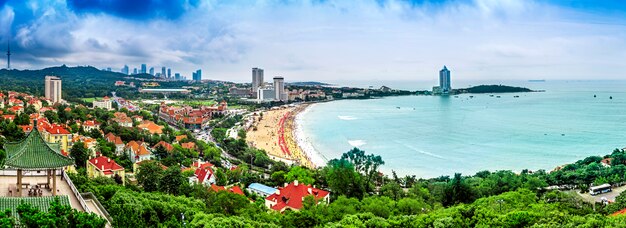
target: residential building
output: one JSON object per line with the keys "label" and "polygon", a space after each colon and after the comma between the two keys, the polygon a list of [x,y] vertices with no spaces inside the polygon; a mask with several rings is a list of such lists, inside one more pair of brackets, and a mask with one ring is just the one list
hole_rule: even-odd
{"label": "residential building", "polygon": [[156,150],[157,150],[158,147],[163,147],[166,151],[171,153],[172,152],[174,148],[172,147],[174,146],[164,141],[160,141],[160,142],[156,144],[152,147],[153,151]]}
{"label": "residential building", "polygon": [[264,83],[264,70],[259,68],[252,68],[252,87],[253,95],[258,95],[255,93],[259,90],[258,89],[262,87]]}
{"label": "residential building", "polygon": [[171,68],[168,68],[167,71],[167,78],[171,78],[170,79],[172,78],[171,72]]}
{"label": "residential building", "polygon": [[94,129],[99,130],[100,130],[100,123],[99,123],[94,120],[87,120],[89,121],[84,121],[82,124],[83,129],[87,132],[88,132]]}
{"label": "residential building", "polygon": [[271,195],[275,193],[276,193],[277,189],[258,183],[252,183],[247,188],[250,193],[253,193],[258,195],[264,198],[266,198]]}
{"label": "residential building", "polygon": [[155,72],[154,67],[151,67],[149,70],[149,74],[152,75],[154,75]]}
{"label": "residential building", "polygon": [[147,68],[146,64],[141,64],[141,69],[140,73],[144,73],[143,74],[147,73]]}
{"label": "residential building", "polygon": [[153,157],[152,153],[148,150],[146,146],[147,146],[144,142],[130,141],[130,142],[126,144],[125,149],[126,153],[129,157],[132,163],[135,163],[141,161],[147,160],[151,160]]}
{"label": "residential building", "polygon": [[99,157],[90,159],[87,164],[87,173],[88,177],[93,178],[105,176],[104,177],[114,178],[117,176],[122,179],[122,183],[125,183],[125,171],[124,167],[120,166],[113,160],[105,156],[101,156]]}
{"label": "residential building", "polygon": [[51,101],[53,103],[57,103],[62,101],[62,81],[59,77],[51,76],[45,76],[45,97]]}
{"label": "residential building", "polygon": [[142,123],[137,126],[140,129],[148,131],[151,134],[155,134],[160,135],[164,132],[161,130],[165,127],[156,124],[152,121],[148,120],[144,120]]}
{"label": "residential building", "polygon": [[440,71],[439,75],[439,79],[440,85],[439,85],[442,94],[447,94],[451,92],[452,91],[451,87],[450,76],[450,72],[445,65],[444,65],[443,69]]}
{"label": "residential building", "polygon": [[58,143],[62,151],[68,151],[68,144],[70,140],[71,136],[70,132],[60,125],[56,124],[44,124],[43,126],[39,125],[43,130],[41,133],[45,140],[50,143]]}
{"label": "residential building", "polygon": [[134,67],[133,72],[134,75],[138,74],[138,72],[137,68],[135,68]]}
{"label": "residential building", "polygon": [[285,92],[284,78],[279,76],[273,78],[274,83],[273,85],[275,94],[274,99],[276,100],[283,101],[287,101],[287,95]]}
{"label": "residential building", "polygon": [[192,184],[201,184],[208,187],[209,186],[216,183],[215,174],[214,176],[213,169],[214,165],[208,162],[194,162],[193,166],[196,168],[196,169],[193,176],[189,178],[189,183]]}
{"label": "residential building", "polygon": [[212,183],[209,189],[215,192],[224,191],[228,191],[228,192],[240,195],[245,196],[245,195],[239,186],[235,185],[228,188],[227,188],[224,186],[220,186],[213,184]]}
{"label": "residential building", "polygon": [[303,184],[299,184],[296,179],[293,183],[285,184],[285,187],[279,187],[275,193],[269,196],[265,200],[265,205],[269,208],[276,211],[283,212],[288,209],[293,210],[299,210],[303,207],[302,203],[305,197],[309,196],[313,196],[318,204],[322,202],[329,203],[330,192],[312,187],[309,185]]}
{"label": "residential building", "polygon": [[112,119],[110,119],[114,122],[118,123],[120,126],[125,127],[131,127],[133,126],[133,122],[131,118],[126,115],[125,113],[121,112],[117,112],[113,115],[116,116]]}
{"label": "residential building", "polygon": [[238,88],[234,86],[230,88],[229,89],[229,95],[238,97],[242,97],[249,96],[250,94],[250,89],[248,88]]}
{"label": "residential building", "polygon": [[166,67],[162,67],[161,70],[161,77],[165,78],[167,76]]}
{"label": "residential building", "polygon": [[111,143],[115,144],[115,152],[118,156],[122,154],[124,150],[125,145],[122,140],[121,137],[117,136],[116,137],[113,133],[109,132],[105,137],[106,141]]}
{"label": "residential building", "polygon": [[108,96],[104,96],[101,100],[95,100],[92,102],[93,108],[100,108],[108,110],[112,110],[112,102]]}

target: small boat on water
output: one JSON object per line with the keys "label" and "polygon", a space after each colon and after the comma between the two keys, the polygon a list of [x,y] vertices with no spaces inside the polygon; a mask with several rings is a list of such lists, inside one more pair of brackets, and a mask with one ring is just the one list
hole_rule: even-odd
{"label": "small boat on water", "polygon": [[517,95],[515,95],[514,98],[519,98],[519,96]]}
{"label": "small boat on water", "polygon": [[458,98],[458,96],[453,96],[456,98]]}
{"label": "small boat on water", "polygon": [[400,107],[398,106],[395,108],[400,109]]}
{"label": "small boat on water", "polygon": [[496,96],[496,98],[501,98],[501,96]]}
{"label": "small boat on water", "polygon": [[596,98],[597,97],[594,93],[594,98]]}
{"label": "small boat on water", "polygon": [[494,97],[494,95],[489,95],[490,97]]}
{"label": "small boat on water", "polygon": [[473,98],[475,96],[470,96],[468,97]]}
{"label": "small boat on water", "polygon": [[610,98],[611,99],[613,99],[611,95]]}

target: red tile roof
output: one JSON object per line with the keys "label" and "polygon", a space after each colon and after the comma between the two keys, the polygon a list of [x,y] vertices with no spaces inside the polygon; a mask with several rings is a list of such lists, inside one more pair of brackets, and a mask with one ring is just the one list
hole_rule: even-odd
{"label": "red tile roof", "polygon": [[196,169],[195,173],[194,173],[197,178],[199,183],[203,183],[205,179],[209,179],[213,174],[213,172],[211,168],[207,167],[201,167],[197,169]]}
{"label": "red tile roof", "polygon": [[302,208],[302,202],[304,197],[310,195],[314,196],[316,200],[322,199],[327,196],[330,192],[310,187],[310,185],[300,184],[293,182],[284,187],[280,187],[277,192],[265,198],[270,201],[276,202],[276,204],[270,208],[282,212],[286,207],[298,210]]}
{"label": "red tile roof", "polygon": [[168,152],[171,152],[173,150],[173,146],[170,144],[164,141],[160,141],[160,142],[156,144],[156,145],[151,148],[156,150],[159,146],[163,146]]}
{"label": "red tile roof", "polygon": [[233,193],[241,195],[245,195],[239,186],[234,186],[229,189],[227,190]]}
{"label": "red tile roof", "polygon": [[113,170],[114,171],[124,170],[124,168],[116,163],[115,161],[105,156],[99,156],[101,157],[94,158],[89,160],[89,163],[93,164],[97,170],[105,172],[106,175],[108,170],[111,174]]}
{"label": "red tile roof", "polygon": [[70,134],[70,132],[60,125],[56,124],[54,124],[44,128],[49,133],[53,135],[61,135]]}
{"label": "red tile roof", "polygon": [[626,214],[626,208],[623,209],[612,214],[609,216],[613,216],[624,215]]}
{"label": "red tile roof", "polygon": [[131,150],[136,156],[149,155],[151,154],[143,145],[135,141],[130,141],[130,142],[126,144],[126,148],[130,148]]}
{"label": "red tile roof", "polygon": [[186,142],[188,143],[183,143],[180,145],[184,148],[194,150],[196,145],[195,144],[194,142]]}

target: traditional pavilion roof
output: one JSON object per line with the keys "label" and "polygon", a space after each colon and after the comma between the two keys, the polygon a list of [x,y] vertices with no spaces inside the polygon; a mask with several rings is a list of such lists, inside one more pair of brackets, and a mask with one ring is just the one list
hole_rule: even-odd
{"label": "traditional pavilion roof", "polygon": [[5,166],[18,169],[36,170],[65,167],[74,164],[74,160],[61,154],[59,144],[57,143],[48,143],[44,140],[37,127],[32,130],[25,139],[17,142],[11,142],[5,143],[4,148],[7,154],[7,157],[5,161]]}

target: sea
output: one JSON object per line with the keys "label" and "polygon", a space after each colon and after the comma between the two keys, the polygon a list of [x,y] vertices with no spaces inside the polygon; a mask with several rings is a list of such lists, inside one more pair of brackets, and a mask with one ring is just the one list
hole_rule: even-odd
{"label": "sea", "polygon": [[[394,170],[399,176],[414,175],[422,179],[457,174],[472,175],[479,171],[511,170],[517,173],[524,169],[550,171],[560,165],[571,163],[588,156],[609,154],[616,148],[626,148],[626,81],[547,81],[543,82],[509,81],[499,83],[474,81],[476,82],[456,82],[453,86],[457,88],[484,84],[500,84],[525,87],[545,92],[494,94],[464,94],[456,96],[402,96],[363,100],[341,100],[314,104],[297,117],[297,131],[307,144],[317,163],[321,165],[331,159],[337,158],[355,146],[369,154],[380,155],[385,162],[380,171],[389,175]],[[426,90],[436,82],[397,82],[337,82],[338,86],[378,87],[385,85],[395,89]]]}

